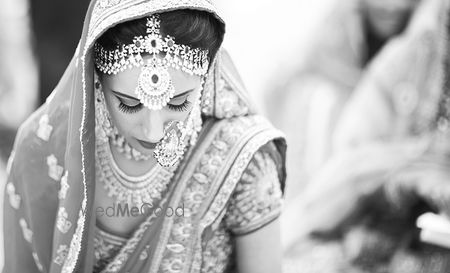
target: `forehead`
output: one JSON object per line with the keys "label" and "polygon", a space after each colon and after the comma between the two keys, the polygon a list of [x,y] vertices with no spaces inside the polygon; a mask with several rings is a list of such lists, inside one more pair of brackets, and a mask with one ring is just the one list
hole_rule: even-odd
{"label": "forehead", "polygon": [[[125,70],[114,75],[104,74],[102,81],[105,86],[110,89],[116,91],[130,95],[135,97],[135,91],[137,87],[138,83],[139,76],[141,75],[142,69],[141,67],[133,67]],[[175,89],[175,95],[179,94],[187,90],[191,89],[195,89],[200,83],[200,76],[191,75],[180,70],[172,68],[168,68],[172,83]]]}

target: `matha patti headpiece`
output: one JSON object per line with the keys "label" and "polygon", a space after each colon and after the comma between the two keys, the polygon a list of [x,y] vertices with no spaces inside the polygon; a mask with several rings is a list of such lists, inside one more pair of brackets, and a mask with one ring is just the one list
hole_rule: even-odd
{"label": "matha patti headpiece", "polygon": [[[106,50],[100,44],[96,43],[94,47],[95,53],[95,66],[102,72],[106,74],[116,74],[129,68],[138,67],[142,67],[135,92],[142,104],[153,110],[158,110],[163,108],[170,100],[174,96],[175,90],[168,69],[171,67],[175,69],[181,70],[191,75],[205,76],[207,72],[209,64],[208,55],[208,50],[199,49],[197,48],[193,49],[189,46],[176,44],[174,38],[170,36],[162,37],[160,30],[160,21],[158,13],[147,18],[147,36],[138,36],[133,39],[133,43],[125,45],[118,45],[116,49],[112,50]],[[148,54],[152,57],[145,61],[142,56],[144,54]]]}

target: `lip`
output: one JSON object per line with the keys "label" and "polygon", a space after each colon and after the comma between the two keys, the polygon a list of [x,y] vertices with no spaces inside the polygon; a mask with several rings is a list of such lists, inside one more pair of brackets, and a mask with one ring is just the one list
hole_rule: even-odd
{"label": "lip", "polygon": [[153,143],[137,139],[138,143],[143,147],[147,149],[155,149],[157,144],[158,143]]}

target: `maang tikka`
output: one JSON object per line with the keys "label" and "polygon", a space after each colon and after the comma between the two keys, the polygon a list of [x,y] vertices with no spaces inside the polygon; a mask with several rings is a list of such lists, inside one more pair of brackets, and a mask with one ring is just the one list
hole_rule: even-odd
{"label": "maang tikka", "polygon": [[[115,50],[106,50],[100,44],[96,43],[94,47],[95,51],[95,62],[98,69],[102,72],[108,74],[116,74],[123,71],[128,68],[137,67],[142,67],[135,92],[142,104],[152,110],[160,110],[173,98],[175,91],[168,69],[173,68],[187,73],[191,75],[196,75],[202,77],[206,75],[209,65],[208,54],[208,50],[199,49],[197,48],[193,49],[189,46],[176,44],[174,38],[170,36],[162,37],[160,30],[160,21],[158,13],[147,18],[147,35],[144,37],[138,36],[133,39],[133,43],[125,45],[118,45]],[[143,55],[150,55],[151,58],[143,59]]]}
{"label": "maang tikka", "polygon": [[[142,67],[135,93],[142,104],[152,110],[161,110],[173,98],[175,91],[168,68],[173,68],[202,78],[202,88],[204,78],[207,73],[209,64],[208,51],[183,45],[176,44],[175,39],[170,36],[163,37],[160,32],[160,19],[158,13],[147,17],[147,36],[136,36],[131,44],[119,45],[113,50],[106,50],[97,42],[94,47],[96,67],[105,74],[116,74],[129,68]],[[172,166],[181,159],[189,139],[191,145],[195,142],[198,132],[201,128],[200,97],[195,99],[194,106],[186,121],[173,121],[166,125],[164,138],[157,144],[154,155],[160,165],[167,167]],[[143,55],[148,55],[151,57],[144,60]]]}

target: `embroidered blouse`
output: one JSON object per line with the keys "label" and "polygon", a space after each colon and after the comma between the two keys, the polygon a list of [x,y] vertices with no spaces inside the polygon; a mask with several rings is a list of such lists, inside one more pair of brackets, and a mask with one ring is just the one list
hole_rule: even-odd
{"label": "embroidered blouse", "polygon": [[[273,148],[271,144],[267,144],[258,151],[253,157],[247,168],[236,187],[231,198],[228,203],[226,210],[216,230],[211,233],[210,238],[204,241],[202,255],[203,259],[202,268],[202,272],[232,272],[235,265],[232,259],[234,252],[233,236],[244,235],[255,231],[263,227],[274,220],[280,215],[282,206],[282,194],[277,167],[273,158],[273,154],[268,153],[268,149]],[[96,228],[94,243],[95,263],[94,272],[100,272],[114,257],[126,243],[128,239],[107,232],[99,227]]]}

